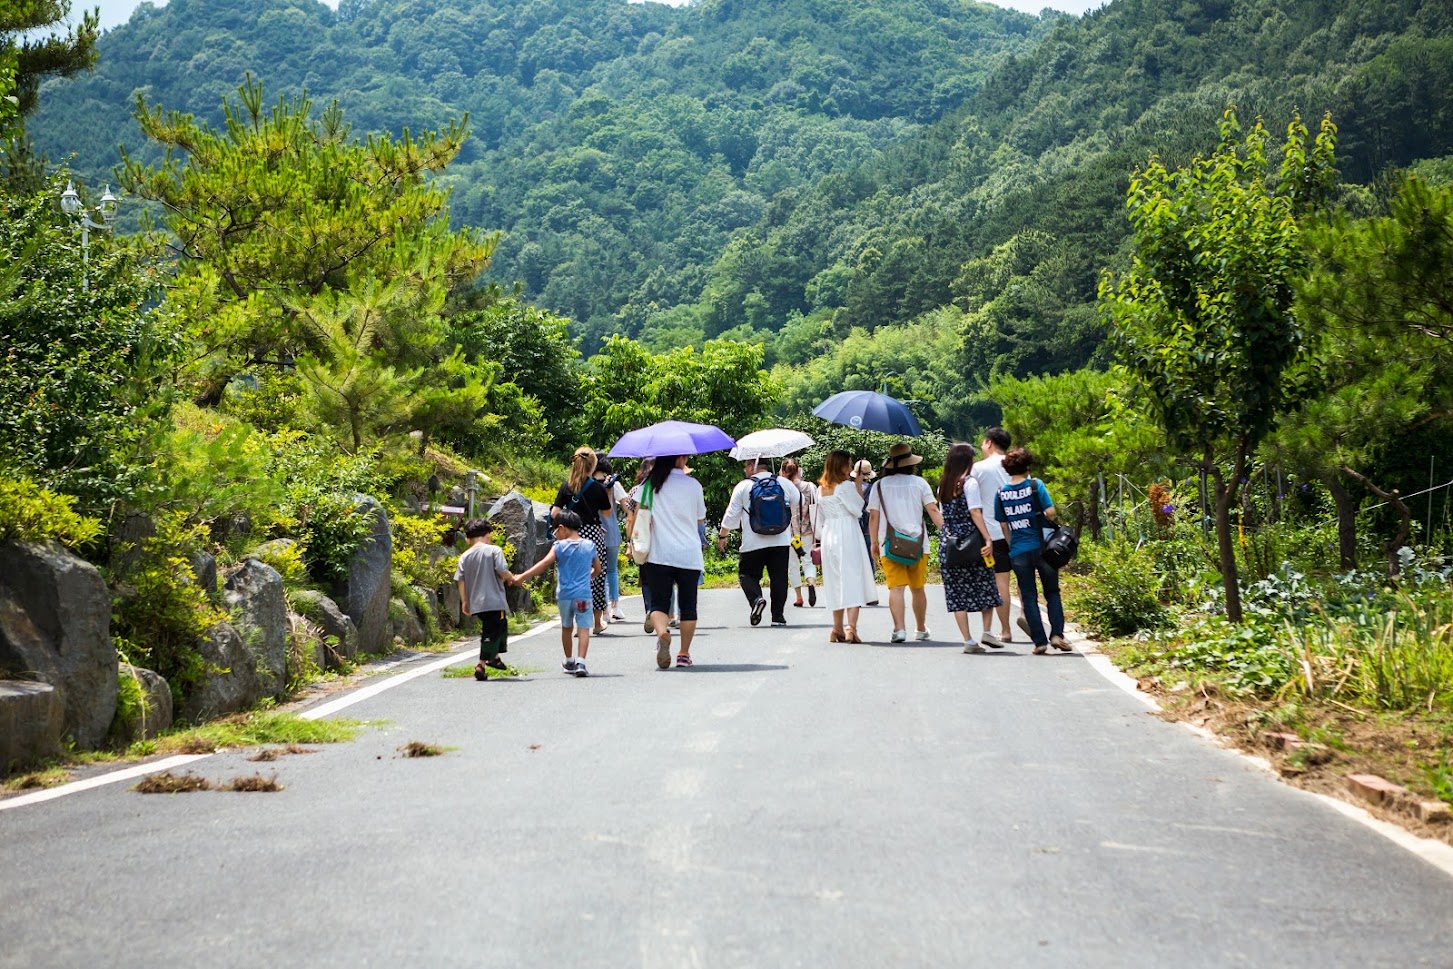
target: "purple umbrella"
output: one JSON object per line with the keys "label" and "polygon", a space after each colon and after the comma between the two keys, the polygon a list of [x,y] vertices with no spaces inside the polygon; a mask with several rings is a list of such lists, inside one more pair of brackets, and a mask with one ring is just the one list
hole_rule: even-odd
{"label": "purple umbrella", "polygon": [[840,392],[819,405],[812,411],[813,415],[825,420],[857,429],[907,436],[920,436],[922,432],[919,422],[903,402],[881,393],[866,390]]}
{"label": "purple umbrella", "polygon": [[737,442],[716,426],[677,421],[666,421],[625,433],[607,453],[613,458],[639,458],[675,455],[692,455],[731,449]]}

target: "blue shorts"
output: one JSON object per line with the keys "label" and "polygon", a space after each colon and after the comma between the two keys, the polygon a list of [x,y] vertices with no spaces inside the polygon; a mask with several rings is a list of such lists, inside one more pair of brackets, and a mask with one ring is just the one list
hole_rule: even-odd
{"label": "blue shorts", "polygon": [[563,627],[568,628],[573,625],[577,628],[593,628],[594,618],[592,602],[588,596],[582,600],[572,597],[560,597],[557,601]]}

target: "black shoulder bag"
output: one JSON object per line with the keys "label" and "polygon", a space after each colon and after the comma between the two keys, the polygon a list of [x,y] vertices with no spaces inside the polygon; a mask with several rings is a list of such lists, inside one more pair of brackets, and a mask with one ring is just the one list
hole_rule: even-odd
{"label": "black shoulder bag", "polygon": [[[1057,570],[1061,569],[1077,556],[1079,541],[1073,530],[1057,523],[1052,526],[1046,524],[1038,496],[1038,486],[1034,479],[1030,478],[1031,489],[1030,496],[1033,503],[1042,543],[1042,556],[1045,562]],[[1052,533],[1045,539],[1044,532],[1047,528]]]}

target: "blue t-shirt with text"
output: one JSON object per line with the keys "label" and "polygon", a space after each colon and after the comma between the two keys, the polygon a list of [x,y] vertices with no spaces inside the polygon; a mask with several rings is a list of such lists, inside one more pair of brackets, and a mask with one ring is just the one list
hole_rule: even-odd
{"label": "blue t-shirt with text", "polygon": [[1017,484],[1006,484],[998,491],[995,519],[1006,524],[1012,556],[1034,551],[1042,546],[1042,536],[1037,524],[1037,515],[1031,495],[1037,491],[1040,512],[1054,506],[1042,482],[1036,479],[1027,479]]}
{"label": "blue t-shirt with text", "polygon": [[591,576],[592,564],[597,555],[594,543],[583,538],[554,541],[553,548],[556,560],[557,582],[557,599],[591,599]]}

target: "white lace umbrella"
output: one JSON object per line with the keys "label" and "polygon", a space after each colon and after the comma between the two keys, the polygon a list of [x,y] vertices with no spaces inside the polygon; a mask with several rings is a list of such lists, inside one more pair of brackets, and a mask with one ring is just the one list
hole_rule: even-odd
{"label": "white lace umbrella", "polygon": [[804,432],[782,428],[773,428],[747,434],[738,440],[736,446],[730,452],[731,457],[743,461],[758,458],[781,458],[810,447],[815,443],[811,437]]}

